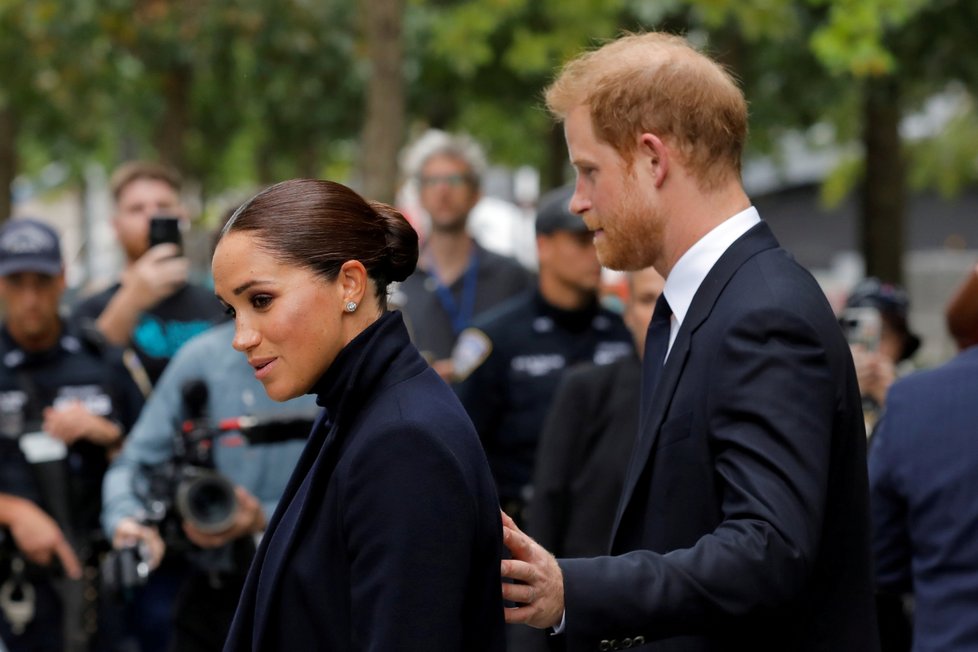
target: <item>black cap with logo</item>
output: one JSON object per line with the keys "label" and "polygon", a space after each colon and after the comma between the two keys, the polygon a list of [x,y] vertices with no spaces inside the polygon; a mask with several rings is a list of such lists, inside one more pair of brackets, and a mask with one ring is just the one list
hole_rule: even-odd
{"label": "black cap with logo", "polygon": [[0,230],[0,277],[23,272],[32,272],[55,276],[62,272],[62,262],[58,233],[48,225],[36,220],[27,218],[9,219]]}

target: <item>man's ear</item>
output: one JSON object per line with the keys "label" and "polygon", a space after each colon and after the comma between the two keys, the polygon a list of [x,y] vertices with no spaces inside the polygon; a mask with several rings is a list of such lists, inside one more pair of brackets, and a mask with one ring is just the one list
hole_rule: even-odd
{"label": "man's ear", "polygon": [[650,174],[656,188],[662,187],[669,170],[671,153],[669,149],[658,136],[650,133],[643,133],[639,138],[638,148],[636,153],[638,165],[644,168]]}

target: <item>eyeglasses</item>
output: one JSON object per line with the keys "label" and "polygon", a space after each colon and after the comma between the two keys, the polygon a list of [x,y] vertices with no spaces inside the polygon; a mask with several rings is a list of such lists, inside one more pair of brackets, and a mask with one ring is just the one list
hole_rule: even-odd
{"label": "eyeglasses", "polygon": [[431,187],[443,183],[453,188],[461,187],[472,183],[472,177],[464,174],[449,174],[451,175],[429,176],[423,176],[419,177],[419,182],[422,187]]}

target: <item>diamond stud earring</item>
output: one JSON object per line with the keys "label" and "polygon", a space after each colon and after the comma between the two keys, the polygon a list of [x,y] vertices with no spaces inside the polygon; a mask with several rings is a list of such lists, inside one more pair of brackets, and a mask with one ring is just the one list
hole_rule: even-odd
{"label": "diamond stud earring", "polygon": [[358,304],[354,301],[348,301],[345,306],[346,312],[351,313],[355,312],[358,306]]}

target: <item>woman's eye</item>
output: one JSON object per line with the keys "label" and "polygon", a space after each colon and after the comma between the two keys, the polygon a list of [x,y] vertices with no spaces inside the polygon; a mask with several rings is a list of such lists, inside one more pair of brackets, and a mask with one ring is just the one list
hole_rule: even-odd
{"label": "woman's eye", "polygon": [[267,308],[270,304],[272,300],[272,296],[261,294],[263,295],[256,295],[252,298],[251,303],[254,308],[259,309]]}
{"label": "woman's eye", "polygon": [[234,319],[236,315],[235,309],[228,305],[224,305],[223,310],[226,315],[232,319]]}

